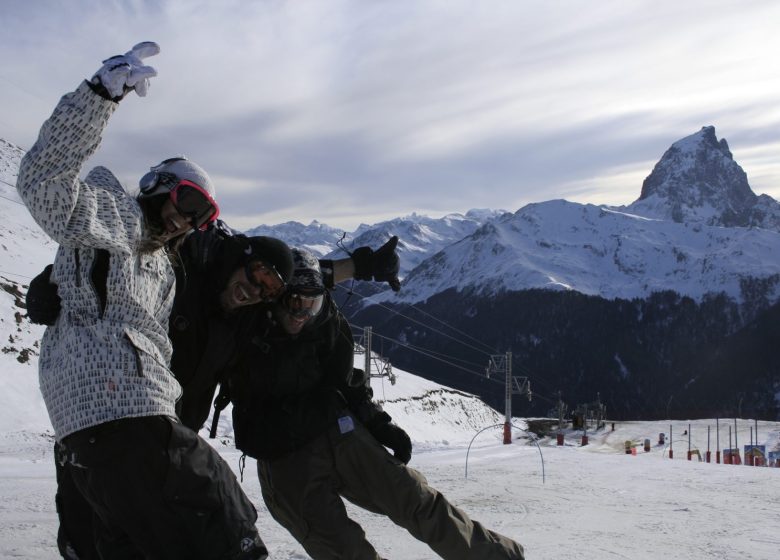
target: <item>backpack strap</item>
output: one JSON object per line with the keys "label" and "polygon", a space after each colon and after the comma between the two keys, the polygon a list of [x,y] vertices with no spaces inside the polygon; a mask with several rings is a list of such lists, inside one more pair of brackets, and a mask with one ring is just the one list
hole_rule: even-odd
{"label": "backpack strap", "polygon": [[230,401],[228,383],[225,382],[221,383],[219,392],[213,403],[214,411],[209,437],[211,439],[215,439],[220,415]]}

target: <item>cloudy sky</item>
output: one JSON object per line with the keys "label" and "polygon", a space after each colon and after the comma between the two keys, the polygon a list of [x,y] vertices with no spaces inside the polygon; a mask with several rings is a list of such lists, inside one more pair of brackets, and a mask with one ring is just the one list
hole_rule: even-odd
{"label": "cloudy sky", "polygon": [[558,198],[600,204],[625,204],[637,199],[643,180],[671,143],[712,124],[747,173],[754,191],[780,198],[780,3],[769,0],[708,1],[405,0],[237,1],[1,0],[0,5],[0,137],[28,149],[59,98],[97,70],[103,58],[124,52],[141,39],[158,41],[163,52],[147,61],[159,71],[146,98],[128,96],[114,115],[93,163],[107,165],[130,187],[151,164],[171,155],[185,154],[205,167],[216,181],[224,215],[230,224],[241,229],[264,223],[317,220],[346,229],[414,212],[435,216],[477,208],[516,210],[524,204]]}

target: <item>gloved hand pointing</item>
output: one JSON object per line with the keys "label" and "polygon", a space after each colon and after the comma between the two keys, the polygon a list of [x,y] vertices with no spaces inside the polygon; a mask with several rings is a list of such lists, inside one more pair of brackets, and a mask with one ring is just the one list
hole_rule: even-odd
{"label": "gloved hand pointing", "polygon": [[398,236],[393,236],[381,247],[375,251],[368,247],[360,247],[354,250],[351,255],[355,268],[354,279],[363,280],[372,280],[380,282],[387,282],[394,291],[400,291],[400,283],[398,276],[400,265],[400,257],[396,251]]}
{"label": "gloved hand pointing", "polygon": [[[157,43],[148,41],[137,44],[129,51],[123,55],[114,56],[103,61],[103,65],[91,79],[90,83],[97,87],[96,91],[105,97],[117,102],[123,98],[128,92],[133,90],[141,97],[145,96],[149,87],[149,79],[157,75],[156,70],[152,67],[143,64],[143,59],[158,54],[161,50]],[[105,90],[105,94],[100,90],[100,86]]]}

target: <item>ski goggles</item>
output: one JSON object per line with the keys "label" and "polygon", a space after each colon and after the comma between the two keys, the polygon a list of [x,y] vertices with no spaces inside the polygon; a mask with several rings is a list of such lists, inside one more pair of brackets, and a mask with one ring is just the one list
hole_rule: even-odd
{"label": "ski goggles", "polygon": [[195,183],[188,180],[178,178],[175,174],[158,170],[166,165],[178,161],[186,161],[185,157],[174,157],[165,160],[155,166],[139,179],[139,185],[142,195],[153,196],[159,189],[167,191],[177,211],[183,216],[190,220],[194,228],[203,230],[207,229],[208,224],[216,220],[219,214],[219,208],[217,203],[207,191]]}
{"label": "ski goggles", "polygon": [[245,267],[245,271],[247,279],[252,285],[260,289],[261,295],[261,299],[265,301],[273,301],[279,298],[283,294],[286,287],[286,282],[275,268],[261,260],[253,259],[246,262]]}
{"label": "ski goggles", "polygon": [[219,208],[216,202],[207,191],[195,183],[188,180],[181,179],[170,191],[170,197],[172,202],[178,213],[186,218],[190,219],[194,228],[202,230],[206,229],[209,223],[215,221],[219,214]]}
{"label": "ski goggles", "polygon": [[312,293],[294,291],[286,293],[282,301],[282,305],[286,313],[292,317],[297,319],[306,318],[312,318],[318,315],[323,307],[324,299],[324,293],[320,292]]}

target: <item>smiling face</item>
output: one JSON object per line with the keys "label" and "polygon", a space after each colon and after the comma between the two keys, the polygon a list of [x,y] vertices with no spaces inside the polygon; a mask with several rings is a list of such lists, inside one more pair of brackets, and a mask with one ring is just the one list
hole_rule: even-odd
{"label": "smiling face", "polygon": [[291,315],[278,306],[274,311],[274,315],[279,324],[286,333],[290,335],[296,335],[300,333],[312,317],[304,316],[295,316]]}
{"label": "smiling face", "polygon": [[246,274],[245,267],[241,266],[235,270],[228,280],[227,284],[220,294],[219,298],[222,309],[226,311],[231,311],[240,307],[256,304],[263,300],[263,296],[262,289],[249,281]]}
{"label": "smiling face", "polygon": [[324,294],[318,291],[313,293],[289,293],[284,297],[280,301],[274,309],[274,313],[277,320],[284,330],[289,334],[294,335],[299,333],[306,325],[310,321],[316,317],[322,309],[324,301]]}

